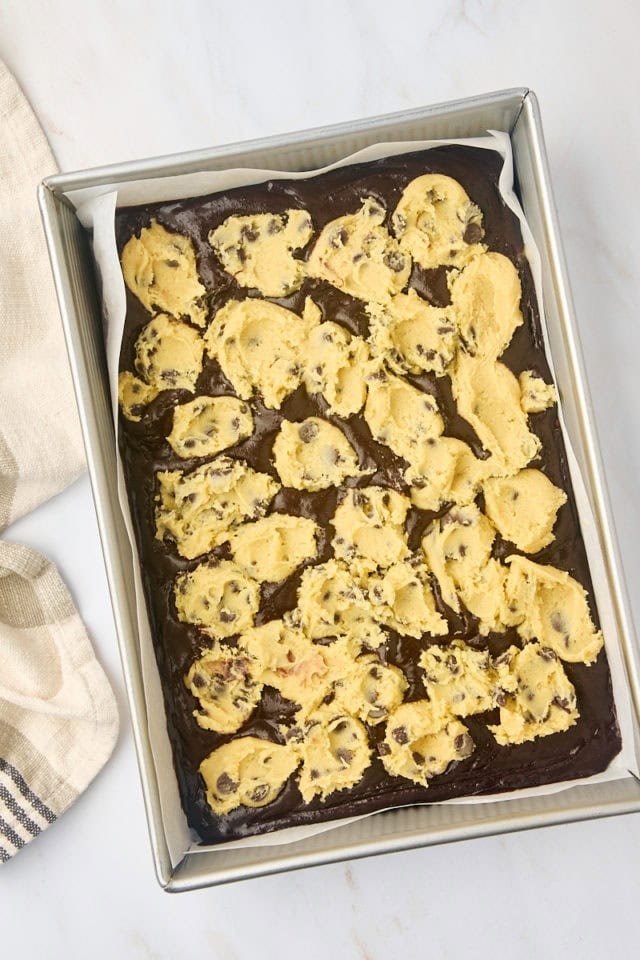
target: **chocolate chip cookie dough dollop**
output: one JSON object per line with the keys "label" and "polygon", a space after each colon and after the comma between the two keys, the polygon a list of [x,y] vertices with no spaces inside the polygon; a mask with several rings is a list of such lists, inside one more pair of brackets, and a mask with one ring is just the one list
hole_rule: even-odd
{"label": "chocolate chip cookie dough dollop", "polygon": [[189,238],[175,232],[170,232],[156,220],[152,220],[149,226],[142,228],[139,236],[132,236],[123,249],[121,259],[123,275],[128,287],[150,313],[158,311],[169,314],[175,318],[186,318],[199,327],[204,327],[207,319],[206,289],[199,278],[193,244]]}

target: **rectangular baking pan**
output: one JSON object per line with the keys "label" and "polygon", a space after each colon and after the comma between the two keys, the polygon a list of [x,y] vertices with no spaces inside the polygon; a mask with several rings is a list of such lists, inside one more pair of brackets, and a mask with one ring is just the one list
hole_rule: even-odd
{"label": "rectangular baking pan", "polygon": [[549,796],[504,800],[475,805],[422,805],[381,813],[298,842],[276,846],[186,854],[175,868],[171,866],[162,826],[156,776],[150,748],[139,658],[132,570],[134,561],[120,512],[116,489],[116,455],[105,362],[101,310],[88,239],[76,216],[70,193],[86,187],[115,187],[123,181],[242,166],[292,171],[316,169],[378,141],[473,137],[494,129],[510,132],[518,190],[524,210],[541,253],[544,279],[543,292],[553,360],[567,428],[593,505],[633,701],[636,735],[640,716],[640,667],[584,373],[577,328],[559,237],[537,100],[529,89],[513,89],[406,112],[206,150],[48,177],[39,188],[39,199],[66,338],[79,409],[127,691],[157,877],[165,890],[180,891],[303,867],[475,837],[640,810],[640,782],[634,776],[604,784],[584,784]]}

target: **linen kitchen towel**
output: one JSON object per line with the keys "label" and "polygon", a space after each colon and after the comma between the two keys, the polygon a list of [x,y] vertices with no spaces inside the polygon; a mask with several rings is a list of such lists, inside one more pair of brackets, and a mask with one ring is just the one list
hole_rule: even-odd
{"label": "linen kitchen towel", "polygon": [[[110,756],[117,735],[118,719],[114,696],[69,594],[54,565],[30,548],[0,540],[0,864],[8,859],[56,819],[88,785]],[[56,167],[42,130],[11,73],[0,62],[0,531],[65,487],[84,472],[84,455],[63,337],[36,200],[37,184]]]}

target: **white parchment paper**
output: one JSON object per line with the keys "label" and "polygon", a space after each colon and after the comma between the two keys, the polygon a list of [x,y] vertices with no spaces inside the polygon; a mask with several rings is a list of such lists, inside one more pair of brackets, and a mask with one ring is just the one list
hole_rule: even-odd
{"label": "white parchment paper", "polygon": [[[107,188],[85,188],[69,195],[84,226],[92,229],[94,252],[101,276],[106,335],[107,358],[114,423],[118,425],[117,392],[119,356],[126,311],[126,295],[116,247],[114,221],[116,207],[184,199],[273,179],[302,179],[341,166],[449,144],[468,145],[499,152],[504,161],[499,186],[504,201],[519,218],[536,290],[547,356],[552,365],[542,294],[541,260],[513,187],[513,162],[509,135],[491,130],[486,137],[457,140],[395,142],[373,145],[323,169],[305,173],[296,173],[245,168],[130,181],[111,191]],[[609,662],[622,739],[622,750],[604,772],[582,780],[568,781],[483,797],[455,798],[444,803],[486,803],[537,795],[548,795],[578,784],[600,783],[637,774],[639,766],[634,734],[630,694],[626,680],[619,636],[596,526],[587,491],[560,411],[567,456]],[[216,851],[221,845],[199,846],[189,829],[181,805],[166,724],[161,686],[155,656],[138,562],[134,567],[141,664],[149,726],[149,736],[157,776],[164,829],[170,858],[175,867],[187,852]],[[225,843],[224,848],[275,845],[299,840],[344,825],[362,817],[354,817],[311,826],[292,827],[272,833]],[[118,454],[118,495],[134,558],[137,554],[121,462]]]}

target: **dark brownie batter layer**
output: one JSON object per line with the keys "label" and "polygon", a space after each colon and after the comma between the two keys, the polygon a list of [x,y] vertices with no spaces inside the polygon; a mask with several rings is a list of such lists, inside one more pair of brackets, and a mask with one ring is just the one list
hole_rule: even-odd
{"label": "dark brownie batter layer", "polygon": [[[253,735],[283,743],[278,727],[295,713],[295,706],[267,687],[256,711],[237,733],[226,737],[200,728],[192,715],[197,704],[182,679],[208,639],[199,628],[178,621],[173,596],[174,577],[208,558],[229,556],[225,546],[191,562],[180,557],[173,546],[155,539],[155,475],[158,470],[189,470],[204,461],[179,459],[167,442],[174,405],[194,398],[186,391],[168,390],[153,400],[139,424],[121,417],[119,440],[138,545],[146,599],[163,689],[177,777],[188,822],[203,842],[215,842],[291,826],[362,814],[386,807],[498,792],[587,776],[605,769],[621,747],[606,655],[603,649],[594,665],[562,664],[576,692],[580,718],[569,730],[519,745],[498,746],[486,724],[499,722],[499,710],[464,718],[476,746],[475,752],[430,781],[428,789],[387,774],[376,754],[358,785],[305,805],[292,777],[274,803],[258,809],[239,808],[221,817],[209,808],[198,764],[219,745],[238,736]],[[193,240],[200,277],[206,287],[210,317],[230,299],[241,300],[259,293],[242,288],[221,267],[206,237],[231,214],[280,213],[295,207],[310,211],[316,235],[328,221],[359,209],[363,197],[377,198],[390,216],[408,182],[424,173],[443,173],[458,180],[483,213],[487,248],[508,256],[517,267],[522,284],[523,322],[501,360],[515,375],[530,369],[550,383],[534,289],[517,218],[502,202],[497,184],[502,162],[498,153],[466,147],[443,147],[366,164],[354,165],[302,181],[279,180],[199,198],[118,210],[116,217],[118,250],[153,219]],[[254,402],[255,433],[223,454],[277,477],[271,458],[272,442],[282,420],[321,416],[340,427],[358,453],[362,468],[375,470],[373,476],[346,482],[345,486],[381,485],[408,492],[402,477],[405,464],[386,447],[375,442],[361,414],[344,419],[328,414],[323,395],[309,396],[302,386],[275,411]],[[566,570],[587,590],[591,612],[597,627],[597,611],[556,409],[529,416],[530,429],[542,440],[542,456],[530,464],[542,470],[570,498],[559,514],[554,541],[532,559]],[[322,281],[307,279],[297,293],[274,302],[301,314],[307,295],[320,307],[324,320],[335,320],[354,334],[367,336],[369,320],[362,303]],[[339,497],[336,489],[314,493],[282,488],[269,509],[313,518],[323,529],[316,564],[332,557],[330,522]],[[448,376],[406,376],[411,384],[434,396],[445,422],[445,434],[467,442],[479,458],[487,457],[470,425],[457,414]],[[481,638],[477,620],[468,613],[457,614],[443,604],[434,580],[438,609],[449,621],[450,635],[437,641],[444,645],[454,638],[495,654],[521,643],[515,629]],[[401,668],[410,684],[404,701],[426,697],[417,657],[435,638],[413,639],[389,632],[387,661]],[[300,571],[279,584],[263,584],[257,625],[279,617],[295,606]],[[433,305],[445,306],[449,301],[445,267],[426,271],[414,264],[409,285]],[[127,311],[120,370],[133,370],[135,339],[150,317],[139,301],[127,290]],[[217,362],[207,358],[195,392],[213,396],[233,393]],[[446,506],[436,514],[411,508],[408,523],[410,549],[416,550],[429,521],[445,512]],[[520,551],[497,536],[493,555],[500,559]],[[371,743],[384,738],[384,724],[369,728]]]}

